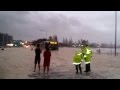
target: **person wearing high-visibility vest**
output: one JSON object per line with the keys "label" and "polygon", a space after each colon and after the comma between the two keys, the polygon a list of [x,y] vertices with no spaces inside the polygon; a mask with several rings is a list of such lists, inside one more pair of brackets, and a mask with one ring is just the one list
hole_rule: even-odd
{"label": "person wearing high-visibility vest", "polygon": [[88,45],[87,43],[85,46],[84,44],[84,50],[83,51],[84,57],[83,57],[85,62],[86,68],[85,72],[90,72],[91,71],[90,66],[91,61],[93,53],[89,46]]}
{"label": "person wearing high-visibility vest", "polygon": [[81,63],[83,59],[83,52],[82,54],[83,50],[82,51],[83,47],[81,47],[80,50],[78,50],[75,54],[73,58],[73,63],[75,66],[76,70],[76,74],[78,74],[78,69],[79,69],[81,74],[82,74]]}

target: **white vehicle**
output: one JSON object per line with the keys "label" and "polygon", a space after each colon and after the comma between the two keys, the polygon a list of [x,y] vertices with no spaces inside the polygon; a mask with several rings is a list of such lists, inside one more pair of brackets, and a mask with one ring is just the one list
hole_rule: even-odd
{"label": "white vehicle", "polygon": [[7,47],[13,47],[15,45],[13,44],[7,44]]}

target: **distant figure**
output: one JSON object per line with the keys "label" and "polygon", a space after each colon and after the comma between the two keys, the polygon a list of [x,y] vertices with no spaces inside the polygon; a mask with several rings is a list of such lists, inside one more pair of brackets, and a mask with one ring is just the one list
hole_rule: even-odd
{"label": "distant figure", "polygon": [[33,46],[31,46],[31,51],[33,51]]}
{"label": "distant figure", "polygon": [[31,48],[31,51],[33,51],[33,48]]}
{"label": "distant figure", "polygon": [[4,47],[2,47],[1,50],[4,50]]}
{"label": "distant figure", "polygon": [[100,47],[98,50],[97,48],[97,53],[100,54],[101,54],[101,52]]}
{"label": "distant figure", "polygon": [[44,71],[43,72],[45,76],[46,67],[47,69],[47,75],[49,75],[49,71],[50,63],[51,52],[47,46],[46,49],[43,55],[44,59],[44,65],[43,63]]}
{"label": "distant figure", "polygon": [[35,60],[34,64],[35,62],[34,69],[34,73],[36,70],[36,66],[38,63],[38,68],[40,72],[40,62],[41,58],[40,55],[42,51],[41,52],[40,45],[38,43],[37,46],[35,50]]}
{"label": "distant figure", "polygon": [[101,53],[101,51],[99,47],[98,52],[100,55]]}

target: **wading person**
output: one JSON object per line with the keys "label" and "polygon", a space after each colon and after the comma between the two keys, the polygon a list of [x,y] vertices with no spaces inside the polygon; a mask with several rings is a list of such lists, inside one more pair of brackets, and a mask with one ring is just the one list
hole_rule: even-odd
{"label": "wading person", "polygon": [[34,73],[36,70],[37,63],[38,64],[38,68],[40,73],[40,62],[41,58],[40,55],[42,51],[41,52],[40,45],[38,43],[37,46],[35,50],[35,60],[34,64],[35,62],[34,67]]}
{"label": "wading person", "polygon": [[80,50],[78,50],[75,54],[73,58],[73,64],[75,65],[76,71],[76,73],[77,75],[79,70],[82,75],[81,61],[82,63],[83,59],[83,46],[81,46]]}
{"label": "wading person", "polygon": [[90,72],[91,70],[90,65],[93,53],[91,49],[88,45],[89,44],[85,44],[84,46],[84,50],[83,51],[85,64],[86,66],[85,65],[86,69],[85,72]]}
{"label": "wading person", "polygon": [[49,49],[49,47],[46,47],[46,51],[45,49],[43,56],[44,57],[44,61],[43,65],[44,69],[43,73],[45,76],[46,68],[47,70],[47,74],[49,77],[49,70],[50,64],[51,52]]}

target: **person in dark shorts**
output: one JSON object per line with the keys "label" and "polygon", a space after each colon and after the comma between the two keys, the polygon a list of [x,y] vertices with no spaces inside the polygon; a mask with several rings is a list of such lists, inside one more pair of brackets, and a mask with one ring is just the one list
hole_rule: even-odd
{"label": "person in dark shorts", "polygon": [[43,55],[44,59],[44,64],[43,65],[44,69],[43,73],[45,76],[46,67],[47,69],[47,75],[49,75],[49,70],[50,62],[51,52],[47,46],[46,49],[47,50],[45,50]]}
{"label": "person in dark shorts", "polygon": [[40,45],[38,43],[37,46],[35,50],[35,60],[34,64],[35,62],[34,69],[34,73],[36,70],[36,66],[38,63],[38,68],[40,72],[40,62],[41,58],[40,55],[42,51],[41,52]]}

